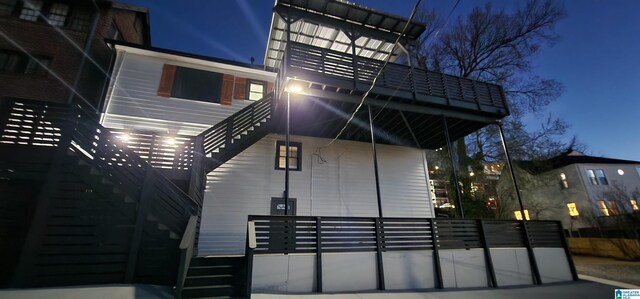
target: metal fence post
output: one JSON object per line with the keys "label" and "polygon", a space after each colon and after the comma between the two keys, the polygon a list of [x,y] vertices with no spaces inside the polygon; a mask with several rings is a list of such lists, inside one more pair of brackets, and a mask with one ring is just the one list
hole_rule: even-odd
{"label": "metal fence post", "polygon": [[575,281],[579,280],[577,272],[572,257],[565,234],[564,235],[562,225],[560,221],[558,221],[559,235],[560,233],[562,245],[564,249],[573,279]]}
{"label": "metal fence post", "polygon": [[144,182],[139,195],[137,212],[135,226],[133,235],[131,239],[125,275],[125,282],[130,283],[134,281],[135,271],[139,251],[141,246],[144,227],[152,199],[151,194],[155,174],[153,169],[149,164],[146,167]]}
{"label": "metal fence post", "polygon": [[486,267],[489,276],[489,280],[490,286],[494,287],[498,287],[498,283],[496,278],[495,271],[492,260],[490,249],[487,240],[487,236],[484,224],[484,221],[478,219],[478,223],[480,231],[481,242],[482,242],[485,255]]}
{"label": "metal fence post", "polygon": [[322,291],[322,244],[321,217],[317,217],[316,220],[316,291],[321,294]]}
{"label": "metal fence post", "polygon": [[440,261],[438,243],[438,239],[436,235],[435,221],[432,217],[430,220],[430,229],[432,241],[433,249],[433,254],[434,268],[436,280],[436,288],[443,289],[443,281]]}
{"label": "metal fence post", "polygon": [[380,218],[375,218],[374,222],[375,226],[376,244],[376,252],[377,270],[378,290],[385,290],[384,271],[382,253],[381,227],[381,223]]}
{"label": "metal fence post", "polygon": [[530,262],[532,274],[533,282],[537,285],[542,283],[536,259],[528,229],[528,226],[526,220],[521,220],[525,242]]}

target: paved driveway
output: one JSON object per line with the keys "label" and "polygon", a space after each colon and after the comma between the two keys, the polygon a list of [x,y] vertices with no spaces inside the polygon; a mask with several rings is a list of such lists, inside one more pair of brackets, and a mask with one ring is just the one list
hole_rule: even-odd
{"label": "paved driveway", "polygon": [[525,287],[492,289],[479,289],[459,291],[449,290],[416,293],[386,292],[348,294],[296,295],[266,294],[253,294],[252,299],[273,299],[277,298],[296,299],[315,299],[334,298],[357,299],[389,299],[393,298],[402,299],[453,299],[468,298],[491,299],[513,298],[524,299],[583,299],[592,298],[596,299],[609,298],[614,298],[614,286],[613,286],[582,280],[577,282]]}

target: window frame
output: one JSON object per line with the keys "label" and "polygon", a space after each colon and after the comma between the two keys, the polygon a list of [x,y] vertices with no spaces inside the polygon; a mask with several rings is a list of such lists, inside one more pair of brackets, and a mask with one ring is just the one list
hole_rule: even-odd
{"label": "window frame", "polygon": [[575,202],[568,202],[567,205],[568,210],[569,208],[569,213],[570,217],[574,217],[574,218],[579,216],[579,212],[577,208],[577,206]]}
{"label": "window frame", "polygon": [[44,64],[48,69],[54,60],[51,57],[39,55],[32,55],[33,57],[21,52],[1,49],[0,54],[7,54],[7,63],[12,58],[16,60],[14,68],[10,70],[5,69],[5,65],[0,65],[0,74],[9,75],[22,75],[40,77],[47,77],[49,73],[46,68],[40,64]]}
{"label": "window frame", "polygon": [[[56,1],[57,2],[52,2],[47,5],[46,7],[46,11],[43,9],[44,12],[46,12],[46,18],[45,23],[55,27],[67,27],[67,25],[69,21],[70,13],[72,9],[71,5],[68,3]],[[56,4],[66,6],[66,11],[64,15],[58,14],[54,14],[53,15],[52,10]],[[51,20],[52,15],[59,16],[63,16],[62,22],[63,23],[59,25],[55,25],[50,22]],[[42,11],[41,14],[45,15]]]}
{"label": "window frame", "polygon": [[[18,0],[9,0],[1,3],[0,2],[0,7],[3,7],[3,10],[0,10],[0,11],[4,11],[4,8],[6,8],[6,12],[2,13],[0,13],[0,16],[14,16],[16,13],[16,9],[18,6],[18,4],[20,4]],[[6,3],[7,2],[12,2],[12,4]]]}
{"label": "window frame", "polygon": [[563,172],[562,172],[559,174],[561,186],[561,189],[568,189],[569,187],[568,182],[566,176],[567,175]]}
{"label": "window frame", "polygon": [[[266,95],[267,83],[266,81],[263,81],[251,79],[246,79],[246,84],[245,99],[252,102],[257,101],[261,99]],[[250,98],[251,92],[251,85],[253,84],[257,84],[262,85],[262,97],[259,99],[253,100]]]}
{"label": "window frame", "polygon": [[[43,0],[31,0],[40,2],[40,5],[37,10],[27,6],[25,1],[19,1],[19,9],[15,9],[17,18],[24,21],[31,22],[42,22],[43,20],[41,16],[46,14],[49,3],[45,3],[45,1]],[[34,11],[36,12],[35,17],[35,19],[27,18],[23,18],[23,13],[25,9],[29,10]],[[34,16],[32,15],[24,15],[27,16]]]}
{"label": "window frame", "polygon": [[[595,169],[595,172],[596,178],[598,181],[599,185],[609,185],[608,182],[608,180],[605,173],[603,169]],[[602,177],[599,176],[599,174],[602,174]]]}
{"label": "window frame", "polygon": [[631,208],[633,213],[640,211],[640,206],[639,206],[636,198],[630,198],[629,203],[630,201]]}
{"label": "window frame", "polygon": [[[302,142],[289,142],[289,148],[296,147],[298,154],[296,158],[296,168],[291,168],[291,162],[290,165],[289,171],[302,171]],[[286,159],[286,153],[285,156],[280,156],[280,147],[285,147],[285,141],[277,140],[275,148],[275,170],[285,170],[287,166],[280,167],[280,158]],[[290,159],[293,157],[289,157]]]}
{"label": "window frame", "polygon": [[[171,85],[171,92],[170,97],[173,98],[190,100],[204,102],[209,103],[222,104],[222,94],[224,77],[223,73],[214,72],[206,70],[180,66],[175,66],[176,70]],[[211,73],[212,78],[219,81],[215,83],[212,81],[211,87],[217,85],[218,90],[212,91],[216,94],[211,95],[211,98],[205,98],[189,95],[181,94],[177,94],[178,90],[176,87],[176,82],[181,79],[180,73],[185,71],[192,72],[204,72]]]}
{"label": "window frame", "polygon": [[609,208],[605,200],[598,200],[597,203],[599,209],[603,216],[607,217],[611,216],[610,211],[609,213]]}
{"label": "window frame", "polygon": [[[523,220],[522,214],[521,210],[515,210],[514,212],[514,216],[516,220]],[[526,220],[528,221],[532,220],[530,218],[530,214],[528,210],[529,209],[524,209],[524,212]]]}

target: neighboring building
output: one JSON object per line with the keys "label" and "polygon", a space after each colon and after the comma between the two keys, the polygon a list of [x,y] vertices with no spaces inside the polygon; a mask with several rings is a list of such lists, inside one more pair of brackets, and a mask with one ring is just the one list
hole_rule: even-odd
{"label": "neighboring building", "polygon": [[[0,223],[0,232],[9,232],[10,242],[0,242],[0,255],[10,266],[0,268],[0,285],[13,287],[115,283],[147,283],[176,286],[176,293],[184,299],[223,296],[244,297],[253,292],[334,292],[500,286],[577,280],[561,240],[559,223],[551,222],[481,221],[473,219],[436,219],[429,184],[428,149],[450,148],[449,140],[456,140],[509,115],[506,98],[500,86],[410,67],[406,49],[426,30],[423,24],[340,0],[307,1],[279,0],[275,2],[263,67],[117,41],[109,42],[116,54],[99,124],[67,106],[7,100],[0,115],[12,115],[0,121],[0,153],[19,153],[0,156],[0,191],[10,194],[10,208],[0,211],[0,217],[11,216],[10,221]],[[522,241],[527,232],[544,234],[530,242]]]}
{"label": "neighboring building", "polygon": [[[621,214],[638,212],[638,196],[640,196],[640,162],[584,155],[576,151],[568,151],[560,155],[547,160],[535,161],[522,161],[515,163],[518,179],[525,208],[532,219],[547,219],[562,220],[565,229],[576,229],[596,226],[599,219],[616,216]],[[511,186],[511,180],[502,179],[500,183],[502,190],[507,186]],[[519,207],[511,201],[514,214],[518,214]]]}
{"label": "neighboring building", "polygon": [[[116,39],[138,44],[150,45],[148,13],[146,9],[105,0],[89,1],[46,0],[1,0],[0,5],[0,98],[17,98],[62,103],[68,103],[72,100],[83,105],[85,109],[97,111],[101,100],[104,96],[105,85],[110,66],[112,54],[105,43],[105,39]],[[71,93],[74,87],[79,95]]]}

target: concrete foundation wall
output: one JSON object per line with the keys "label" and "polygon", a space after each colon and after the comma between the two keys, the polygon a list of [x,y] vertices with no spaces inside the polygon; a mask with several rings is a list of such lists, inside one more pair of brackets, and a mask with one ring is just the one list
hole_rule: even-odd
{"label": "concrete foundation wall", "polygon": [[472,249],[468,250],[462,249],[454,250],[440,250],[439,253],[444,286],[446,288],[484,287],[488,286],[488,279],[484,254],[483,249]]}
{"label": "concrete foundation wall", "polygon": [[490,249],[491,256],[498,286],[528,285],[533,284],[533,279],[530,262],[527,250],[526,248],[496,248],[494,249]]}
{"label": "concrete foundation wall", "polygon": [[568,281],[572,281],[572,276],[566,254],[563,248],[534,248],[533,250],[535,255],[542,283],[546,283]]}
{"label": "concrete foundation wall", "polygon": [[289,255],[277,254],[271,255],[255,255],[253,262],[252,289],[255,292],[275,293],[292,292],[299,293],[314,292],[316,289],[316,269],[315,254],[291,254]]}
{"label": "concrete foundation wall", "polygon": [[426,289],[435,287],[435,277],[433,265],[433,252],[429,250],[421,251],[399,251],[385,252],[382,254],[383,260],[385,283],[386,290],[405,290]]}

